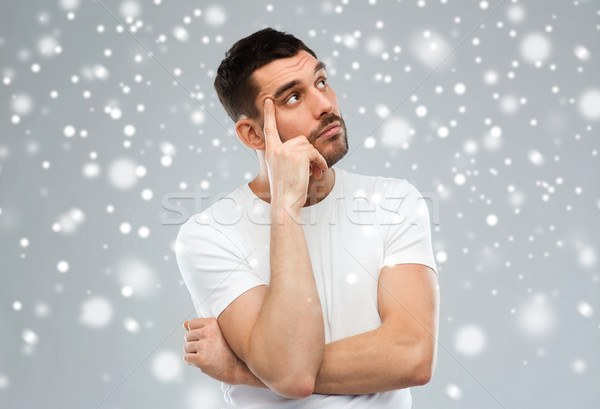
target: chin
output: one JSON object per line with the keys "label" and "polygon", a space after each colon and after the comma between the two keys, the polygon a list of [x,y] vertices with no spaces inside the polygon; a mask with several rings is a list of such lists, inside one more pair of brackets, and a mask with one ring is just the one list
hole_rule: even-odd
{"label": "chin", "polygon": [[328,168],[330,168],[343,158],[347,153],[349,149],[346,132],[344,128],[344,131],[336,136],[334,136],[335,140],[331,140],[325,141],[330,143],[335,146],[328,146],[323,149],[319,149],[319,151],[326,161]]}

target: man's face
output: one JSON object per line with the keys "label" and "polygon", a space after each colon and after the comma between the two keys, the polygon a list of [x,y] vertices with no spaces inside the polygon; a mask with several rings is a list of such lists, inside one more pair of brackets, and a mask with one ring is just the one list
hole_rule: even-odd
{"label": "man's face", "polygon": [[[302,49],[295,57],[276,60],[256,70],[252,75],[260,90],[255,103],[260,113],[261,133],[264,124],[263,111],[264,103],[267,98],[273,99],[278,132],[283,142],[303,134],[326,160],[329,168],[338,161],[348,152],[346,127],[340,113],[336,94],[328,84],[326,71],[321,62]],[[342,130],[335,135],[328,137],[320,136],[326,128],[330,127],[337,122]]]}

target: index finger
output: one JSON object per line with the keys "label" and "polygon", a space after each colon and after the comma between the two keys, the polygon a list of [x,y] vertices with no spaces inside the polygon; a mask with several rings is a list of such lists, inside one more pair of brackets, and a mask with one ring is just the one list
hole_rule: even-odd
{"label": "index finger", "polygon": [[264,127],[263,131],[265,136],[265,141],[266,149],[270,149],[270,147],[276,146],[282,144],[277,129],[275,114],[275,109],[273,101],[269,98],[266,98],[264,105]]}
{"label": "index finger", "polygon": [[206,326],[210,319],[211,318],[196,318],[189,321],[185,321],[187,322],[187,329],[190,331],[194,329],[202,328],[202,327]]}

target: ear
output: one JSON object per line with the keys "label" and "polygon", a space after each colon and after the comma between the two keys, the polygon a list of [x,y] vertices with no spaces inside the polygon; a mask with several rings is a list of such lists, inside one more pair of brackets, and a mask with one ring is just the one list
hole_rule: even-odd
{"label": "ear", "polygon": [[238,136],[246,146],[256,150],[264,150],[265,148],[264,136],[261,129],[259,125],[255,120],[248,118],[242,118],[236,123],[235,128],[236,132]]}

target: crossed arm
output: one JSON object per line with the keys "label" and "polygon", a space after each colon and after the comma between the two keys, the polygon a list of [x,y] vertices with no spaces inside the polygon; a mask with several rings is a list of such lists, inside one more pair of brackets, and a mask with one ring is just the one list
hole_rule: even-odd
{"label": "crossed arm", "polygon": [[[435,368],[437,344],[439,305],[439,291],[435,272],[422,264],[398,264],[384,267],[380,273],[378,292],[378,306],[382,324],[379,328],[325,345],[319,368],[315,378],[312,393],[361,395],[425,384],[429,381]],[[236,336],[235,322],[245,320],[260,308],[268,288],[263,285],[247,291],[235,300],[219,317],[218,322],[214,319],[198,319],[190,321],[190,332],[186,334],[185,359],[188,364],[198,366],[201,370],[214,378],[230,384],[244,384],[263,388],[267,387],[258,374],[253,373],[242,359],[236,357],[225,338]],[[200,344],[208,345],[204,353],[198,353]],[[271,359],[276,365],[278,359]]]}

